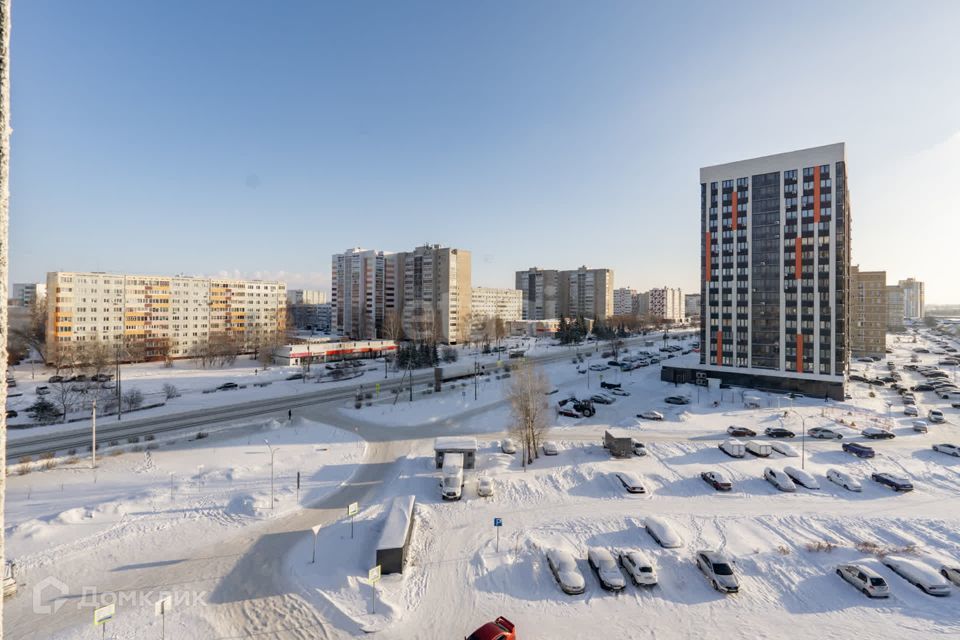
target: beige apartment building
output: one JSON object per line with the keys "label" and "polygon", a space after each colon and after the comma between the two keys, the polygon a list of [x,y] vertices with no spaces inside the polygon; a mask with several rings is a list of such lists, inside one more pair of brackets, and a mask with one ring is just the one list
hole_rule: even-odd
{"label": "beige apartment building", "polygon": [[889,317],[886,271],[861,271],[857,265],[851,265],[850,270],[850,293],[849,337],[852,357],[884,356],[886,349],[886,333]]}
{"label": "beige apartment building", "polygon": [[522,291],[514,289],[483,287],[473,287],[471,298],[471,316],[475,326],[490,318],[499,318],[507,322],[522,319]]}
{"label": "beige apartment building", "polygon": [[79,349],[87,344],[99,342],[112,347],[122,345],[122,360],[133,360],[189,357],[214,340],[228,341],[241,352],[252,352],[261,345],[275,342],[285,331],[286,288],[283,282],[234,279],[68,272],[49,272],[47,276],[47,361],[68,349]]}

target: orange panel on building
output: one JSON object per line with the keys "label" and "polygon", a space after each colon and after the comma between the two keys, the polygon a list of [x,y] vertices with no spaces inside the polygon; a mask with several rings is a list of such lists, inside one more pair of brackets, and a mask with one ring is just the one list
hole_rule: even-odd
{"label": "orange panel on building", "polygon": [[803,337],[801,333],[796,334],[796,349],[797,353],[796,362],[796,368],[797,372],[803,372]]}
{"label": "orange panel on building", "polygon": [[717,353],[716,360],[716,365],[722,365],[722,359],[723,337],[723,331],[718,331],[716,335],[716,349]]}
{"label": "orange panel on building", "polygon": [[[738,221],[738,213],[737,209],[738,205],[738,194],[735,190],[732,194],[732,227],[734,231],[737,229]],[[736,235],[734,232],[734,238]]]}

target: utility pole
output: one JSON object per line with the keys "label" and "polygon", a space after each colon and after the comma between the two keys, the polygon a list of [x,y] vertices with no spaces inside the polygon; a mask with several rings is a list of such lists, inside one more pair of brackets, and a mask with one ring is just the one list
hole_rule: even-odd
{"label": "utility pole", "polygon": [[116,389],[117,411],[117,420],[121,421],[122,407],[121,380],[121,373],[120,360],[122,344],[119,341],[116,346]]}
{"label": "utility pole", "polygon": [[274,460],[275,450],[269,443],[266,439],[264,441],[270,453],[271,463],[271,497],[270,502],[271,506],[271,510],[274,509]]}
{"label": "utility pole", "polygon": [[91,446],[92,462],[92,468],[96,469],[96,452],[97,448],[96,439],[96,397],[94,397],[92,405],[91,423],[92,431],[92,442]]}
{"label": "utility pole", "polygon": [[[5,301],[8,296],[8,268],[9,246],[8,240],[9,186],[9,139],[11,130],[10,123],[10,56],[11,0],[0,0],[0,293]],[[6,482],[3,474],[0,474],[0,560],[5,552],[5,538],[3,522]],[[4,414],[0,421],[0,466],[6,468],[6,444],[7,440],[6,419]],[[7,336],[8,318],[7,305],[0,306],[0,325],[5,340]],[[3,357],[0,361],[0,378],[4,379],[7,371],[7,359]],[[6,402],[7,388],[5,384],[0,389],[0,401]],[[0,637],[3,637],[3,615],[0,607]],[[49,294],[56,295],[56,291]]]}

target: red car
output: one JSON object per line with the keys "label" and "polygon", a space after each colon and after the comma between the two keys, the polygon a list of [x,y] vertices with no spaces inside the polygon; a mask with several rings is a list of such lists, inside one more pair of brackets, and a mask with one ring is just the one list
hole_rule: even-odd
{"label": "red car", "polygon": [[515,631],[515,625],[502,616],[497,618],[494,622],[488,622],[466,637],[465,640],[517,640],[518,637]]}

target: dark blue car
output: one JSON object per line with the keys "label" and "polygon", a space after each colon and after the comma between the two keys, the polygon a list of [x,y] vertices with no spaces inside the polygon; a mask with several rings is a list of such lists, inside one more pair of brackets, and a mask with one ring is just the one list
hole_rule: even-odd
{"label": "dark blue car", "polygon": [[842,450],[862,458],[871,458],[875,457],[875,450],[871,447],[853,442],[847,442],[842,445]]}
{"label": "dark blue car", "polygon": [[894,475],[890,473],[883,472],[881,473],[873,473],[871,477],[874,481],[892,488],[894,491],[901,492],[905,492],[912,491],[914,488],[911,482],[907,479],[903,477]]}

